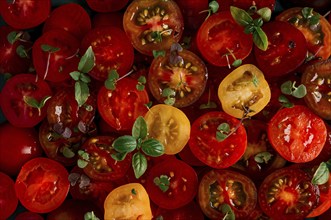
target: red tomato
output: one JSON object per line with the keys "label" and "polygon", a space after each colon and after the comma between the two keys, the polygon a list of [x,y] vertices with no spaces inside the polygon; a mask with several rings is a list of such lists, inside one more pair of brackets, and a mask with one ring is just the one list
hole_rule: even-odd
{"label": "red tomato", "polygon": [[319,193],[318,186],[311,184],[311,178],[303,171],[297,168],[286,167],[275,171],[266,177],[259,188],[258,195],[259,203],[262,210],[271,218],[277,220],[289,219],[298,220],[304,219],[315,207],[318,203]]}
{"label": "red tomato", "polygon": [[[0,101],[1,106],[3,113],[9,122],[15,126],[20,127],[32,127],[36,125],[43,120],[46,116],[46,110],[48,105],[48,101],[46,101],[45,106],[38,106],[41,102],[44,99],[52,95],[52,91],[46,82],[40,79],[34,74],[19,74],[10,78],[6,83],[1,92]],[[33,105],[37,103],[38,105]]]}
{"label": "red tomato", "polygon": [[[147,177],[146,184],[146,189],[148,193],[151,200],[160,207],[167,209],[176,209],[184,206],[191,202],[195,196],[197,192],[198,186],[198,178],[196,173],[194,169],[181,160],[175,159],[168,159],[154,165],[149,172]],[[168,188],[164,188],[165,185]]]}
{"label": "red tomato", "polygon": [[148,109],[145,104],[149,103],[148,95],[145,89],[141,91],[137,90],[136,86],[138,83],[138,81],[134,79],[126,77],[120,80],[116,83],[116,90],[109,90],[105,87],[103,87],[99,90],[97,102],[98,106],[98,110],[102,118],[111,126],[117,130],[121,131],[128,130],[132,128],[134,122],[138,116],[144,116]]}
{"label": "red tomato", "polygon": [[[41,35],[35,42],[32,49],[33,63],[37,73],[40,78],[46,80],[54,82],[60,82],[70,78],[69,73],[77,70],[79,59],[76,55],[78,54],[79,46],[79,40],[72,35],[68,32],[62,29],[53,29]],[[43,50],[43,46],[47,46],[52,47],[50,51],[44,49]],[[53,49],[57,51],[52,52]]]}
{"label": "red tomato", "polygon": [[44,218],[40,215],[36,213],[27,211],[20,213],[15,217],[15,220],[44,220]]}
{"label": "red tomato", "polygon": [[304,35],[297,29],[288,23],[286,22],[275,21],[271,21],[263,25],[262,29],[266,34],[268,38],[268,47],[266,51],[261,50],[256,45],[254,48],[254,52],[259,69],[260,68],[267,78],[270,77],[279,77],[287,74],[294,70],[298,67],[305,61],[307,53],[307,44]]}
{"label": "red tomato", "polygon": [[93,46],[92,47],[95,57],[95,66],[89,73],[92,77],[98,80],[103,81],[107,79],[108,75],[111,70],[117,70],[118,74],[122,76],[129,72],[133,63],[134,57],[134,50],[130,41],[127,37],[124,31],[116,27],[110,26],[103,26],[91,29],[84,37],[81,43],[81,52],[85,52],[89,46]]}
{"label": "red tomato", "polygon": [[91,20],[87,12],[81,5],[74,3],[69,3],[60,6],[54,9],[49,16],[45,22],[43,26],[43,32],[46,32],[50,30],[57,29],[62,29],[67,31],[80,40],[84,37],[87,32],[91,29]]}
{"label": "red tomato", "polygon": [[198,159],[192,152],[191,149],[188,144],[178,153],[179,158],[189,165],[192,166],[205,166],[205,164]]}
{"label": "red tomato", "polygon": [[143,54],[151,56],[153,55],[153,50],[169,50],[172,44],[179,41],[182,35],[184,27],[182,14],[177,4],[172,0],[162,1],[164,0],[135,0],[126,8],[123,19],[123,26],[126,33],[136,50]]}
{"label": "red tomato", "polygon": [[273,10],[275,9],[276,1],[274,0],[217,0],[217,1],[219,4],[219,9],[223,11],[229,10],[230,8],[230,6],[235,6],[242,9],[247,10],[249,10],[251,6],[256,6],[257,9],[260,9],[266,7],[271,8],[269,9]]}
{"label": "red tomato", "polygon": [[86,0],[86,2],[91,9],[98,12],[109,12],[118,11],[124,7],[128,2],[128,0],[120,0],[122,1],[116,0]]}
{"label": "red tomato", "polygon": [[14,182],[7,174],[0,172],[0,215],[1,215],[0,219],[6,219],[13,214],[18,204],[18,198],[17,198],[15,193]]}
{"label": "red tomato", "polygon": [[13,1],[0,1],[0,13],[3,18],[7,24],[15,28],[20,29],[26,29],[30,28],[35,27],[45,21],[50,13],[51,5],[51,0],[42,0],[44,1],[36,0],[28,0],[30,1],[22,0],[17,0]]}
{"label": "red tomato", "polygon": [[65,199],[69,191],[70,184],[68,180],[68,171],[59,163],[51,159],[39,157],[28,161],[28,162],[23,165],[16,179],[15,186],[16,194],[21,204],[27,209],[32,212],[42,213],[46,213],[56,209],[60,206]]}
{"label": "red tomato", "polygon": [[298,163],[309,162],[318,156],[322,149],[326,141],[327,130],[323,120],[313,113],[305,106],[297,105],[291,108],[284,108],[280,110],[273,116],[268,125],[268,137],[270,142],[275,149],[282,157],[288,161]]}
{"label": "red tomato", "polygon": [[119,12],[111,12],[109,13],[98,13],[93,16],[92,21],[92,26],[93,28],[105,26],[114,26],[116,27],[124,30],[123,27],[123,13]]}
{"label": "red tomato", "polygon": [[230,65],[235,61],[234,57],[237,59],[245,59],[250,53],[252,49],[253,44],[252,35],[244,34],[244,28],[237,24],[229,11],[224,11],[212,15],[201,25],[197,33],[197,45],[200,52],[203,57],[210,63],[216,66],[226,66]]}
{"label": "red tomato", "polygon": [[[205,114],[201,116],[193,122],[191,130],[191,135],[189,141],[189,145],[193,154],[200,160],[207,165],[214,168],[225,168],[229,167],[238,161],[243,155],[246,149],[247,143],[247,137],[245,129],[241,122],[235,118],[223,112],[212,111]],[[235,129],[235,131],[224,140],[219,142],[216,138],[217,127],[223,123],[227,123],[231,129]]]}

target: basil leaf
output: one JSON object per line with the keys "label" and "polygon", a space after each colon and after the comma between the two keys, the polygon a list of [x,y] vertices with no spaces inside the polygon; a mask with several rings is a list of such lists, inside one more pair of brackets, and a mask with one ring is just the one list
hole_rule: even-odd
{"label": "basil leaf", "polygon": [[135,139],[142,138],[140,139],[145,139],[147,136],[147,125],[145,119],[141,116],[139,116],[135,121],[132,128],[132,135]]}
{"label": "basil leaf", "polygon": [[59,51],[60,49],[61,48],[54,47],[50,45],[44,44],[42,44],[41,47],[41,49],[45,52],[53,53]]}
{"label": "basil leaf", "polygon": [[95,58],[94,53],[92,49],[92,46],[90,46],[86,51],[84,55],[81,58],[78,66],[78,70],[84,73],[86,73],[90,72],[93,68],[95,64]]}
{"label": "basil leaf", "polygon": [[71,78],[75,80],[76,81],[78,81],[80,77],[81,73],[78,71],[74,71],[70,73]]}
{"label": "basil leaf", "polygon": [[147,169],[147,160],[145,156],[142,153],[138,152],[134,154],[132,158],[132,165],[134,172],[136,178],[138,179],[144,174]]}
{"label": "basil leaf", "polygon": [[244,10],[236,7],[234,6],[230,6],[230,11],[232,16],[237,23],[242,26],[246,26],[253,22],[253,18]]}
{"label": "basil leaf", "polygon": [[281,84],[281,92],[284,94],[288,95],[292,95],[292,87],[293,85],[291,81],[287,81]]}
{"label": "basil leaf", "polygon": [[123,135],[125,136],[121,136],[114,140],[112,145],[116,151],[122,153],[127,152],[131,152],[136,149],[137,145],[137,142],[135,138],[131,136],[127,135]]}
{"label": "basil leaf", "polygon": [[16,49],[16,53],[22,58],[29,58],[29,56],[24,46],[23,45],[19,45]]}
{"label": "basil leaf", "polygon": [[114,154],[111,154],[111,156],[114,160],[119,161],[123,161],[125,158],[127,154],[127,152],[124,152],[120,153],[118,152]]}
{"label": "basil leaf", "polygon": [[81,81],[76,81],[75,86],[75,98],[80,108],[85,102],[86,102],[89,96],[89,89],[87,84]]}
{"label": "basil leaf", "polygon": [[298,86],[292,93],[293,96],[297,98],[303,98],[307,93],[306,87],[302,84]]}
{"label": "basil leaf", "polygon": [[260,49],[264,51],[266,51],[268,47],[268,40],[267,36],[263,30],[259,27],[256,27],[254,32],[253,33],[253,41],[256,46]]}
{"label": "basil leaf", "polygon": [[325,162],[321,162],[321,163],[317,169],[314,174],[311,182],[314,184],[318,185],[322,185],[326,183],[328,181],[330,173],[326,163]]}
{"label": "basil leaf", "polygon": [[266,7],[262,8],[258,10],[257,11],[256,13],[261,16],[262,19],[267,22],[270,21],[272,12],[270,8]]}
{"label": "basil leaf", "polygon": [[23,96],[23,101],[29,106],[35,108],[39,108],[39,104],[37,100],[35,98],[28,96]]}
{"label": "basil leaf", "polygon": [[141,146],[144,153],[149,156],[156,157],[160,156],[164,154],[164,147],[162,143],[155,139],[149,139],[145,141],[143,141]]}
{"label": "basil leaf", "polygon": [[162,50],[157,51],[159,50],[153,50],[152,53],[153,53],[153,57],[156,58],[159,56],[165,57],[165,52],[166,51]]}

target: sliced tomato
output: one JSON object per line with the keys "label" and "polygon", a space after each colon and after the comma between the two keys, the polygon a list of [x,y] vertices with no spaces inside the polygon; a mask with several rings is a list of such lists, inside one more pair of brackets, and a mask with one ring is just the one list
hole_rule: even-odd
{"label": "sliced tomato", "polygon": [[280,110],[273,116],[268,125],[268,137],[270,142],[275,149],[282,157],[288,161],[298,163],[308,162],[316,158],[320,153],[326,141],[327,131],[324,121],[305,106],[298,105],[291,108],[284,108]]}
{"label": "sliced tomato", "polygon": [[182,14],[177,4],[172,0],[165,1],[161,0],[139,0],[135,1],[132,1],[130,5],[126,8],[123,19],[123,26],[126,33],[136,50],[143,54],[151,56],[153,55],[153,50],[168,50],[172,44],[179,41],[182,35],[184,27]]}
{"label": "sliced tomato", "polygon": [[[193,154],[200,160],[207,165],[214,168],[225,168],[229,167],[237,162],[243,155],[246,149],[247,145],[247,135],[244,127],[239,120],[223,112],[217,111],[212,111],[207,113],[206,113],[201,116],[193,122],[191,130],[191,135],[189,141],[189,145]],[[228,124],[232,133],[223,140],[217,140],[216,135],[218,126],[223,123]]]}
{"label": "sliced tomato", "polygon": [[227,66],[232,64],[235,59],[245,59],[250,53],[252,49],[253,44],[252,35],[244,34],[244,29],[238,24],[235,21],[232,17],[230,11],[224,11],[212,15],[201,25],[197,33],[197,37],[196,39],[198,48],[202,56],[210,63],[216,66]]}
{"label": "sliced tomato", "polygon": [[0,200],[1,218],[6,219],[11,216],[14,212],[18,204],[18,199],[15,193],[14,182],[14,181],[11,177],[4,173],[0,172],[0,183],[1,181],[0,188]]}
{"label": "sliced tomato", "polygon": [[39,25],[46,20],[50,13],[51,7],[51,0],[42,0],[44,1],[36,0],[28,0],[30,1],[22,0],[16,0],[12,1],[0,1],[0,13],[3,18],[7,24],[15,28],[20,29],[27,29],[35,27]]}
{"label": "sliced tomato", "polygon": [[130,1],[128,0],[120,0],[122,1],[114,0],[86,0],[86,2],[91,9],[95,11],[104,13],[107,12],[119,11],[121,9]]}
{"label": "sliced tomato", "polygon": [[[190,105],[196,101],[197,101],[204,91],[208,76],[206,67],[203,61],[195,54],[187,50],[183,49],[182,51],[172,52],[167,53],[165,56],[159,56],[154,59],[149,70],[148,79],[148,83],[151,93],[158,102],[163,103],[167,99],[163,95],[163,91],[169,88],[175,92],[174,98],[175,100],[173,106],[181,108]],[[180,59],[175,62],[174,59]]]}
{"label": "sliced tomato", "polygon": [[19,173],[16,179],[15,186],[16,195],[23,206],[27,209],[32,212],[42,213],[46,213],[56,209],[60,206],[65,199],[69,191],[70,184],[68,180],[68,172],[63,165],[51,159],[39,157],[31,160],[24,164]]}

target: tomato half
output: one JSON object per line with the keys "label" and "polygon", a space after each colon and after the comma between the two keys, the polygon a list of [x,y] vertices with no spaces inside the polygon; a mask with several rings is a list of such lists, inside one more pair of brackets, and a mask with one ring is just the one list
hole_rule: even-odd
{"label": "tomato half", "polygon": [[42,213],[46,213],[51,211],[59,207],[65,199],[69,191],[70,184],[68,180],[68,171],[59,163],[51,159],[39,157],[28,161],[28,162],[23,165],[16,179],[15,186],[16,195],[23,206],[27,209],[32,212]]}
{"label": "tomato half", "polygon": [[[166,98],[163,94],[164,89],[172,89],[175,93],[174,99],[175,99],[173,106],[181,108],[190,105],[196,101],[197,101],[204,91],[208,76],[206,67],[203,61],[195,54],[187,50],[183,49],[182,51],[175,52],[175,54],[169,52],[164,56],[159,56],[154,59],[149,70],[148,79],[148,83],[151,93],[158,102],[163,103]],[[181,59],[177,62],[172,62],[174,59]]]}
{"label": "tomato half", "polygon": [[317,186],[311,183],[311,178],[303,171],[297,168],[286,167],[275,171],[266,177],[259,188],[258,193],[259,204],[264,213],[265,213],[271,218],[277,220],[285,219],[302,220],[314,209],[318,202],[319,196],[319,191]]}
{"label": "tomato half", "polygon": [[198,200],[201,208],[205,215],[211,219],[222,219],[225,215],[222,211],[222,207],[225,205],[229,205],[233,211],[235,215],[236,219],[247,219],[250,213],[255,209],[257,202],[257,190],[254,184],[251,179],[241,173],[225,169],[216,170],[212,169],[203,176],[200,182],[198,194]]}
{"label": "tomato half", "polygon": [[307,93],[304,99],[310,109],[318,115],[323,118],[327,120],[331,120],[331,59],[326,61],[322,61],[308,65],[304,70],[301,80],[301,83],[304,84],[307,90]]}
{"label": "tomato half", "polygon": [[282,157],[288,161],[298,163],[309,162],[318,156],[322,149],[326,141],[327,130],[323,120],[306,107],[304,106],[298,105],[291,108],[285,108],[280,110],[273,116],[268,125],[268,137],[270,142],[275,149]]}
{"label": "tomato half", "polygon": [[305,61],[307,53],[307,43],[303,34],[297,29],[293,26],[286,22],[280,21],[272,21],[263,25],[262,29],[266,34],[268,38],[268,46],[266,51],[261,50],[256,45],[254,48],[254,52],[258,66],[262,71],[266,77],[279,77],[287,74],[294,70],[298,67]]}
{"label": "tomato half", "polygon": [[197,37],[196,39],[198,48],[202,56],[210,63],[216,66],[226,66],[230,65],[235,61],[234,57],[237,59],[245,59],[250,53],[252,49],[253,44],[252,35],[244,34],[244,29],[240,25],[236,23],[231,14],[230,11],[224,11],[212,15],[201,25],[197,33]]}
{"label": "tomato half", "polygon": [[184,27],[182,14],[177,4],[172,0],[165,1],[161,0],[134,0],[126,9],[123,19],[123,26],[126,33],[136,50],[143,54],[151,56],[153,55],[153,50],[168,50],[172,44],[179,41],[182,35]]}
{"label": "tomato half", "polygon": [[179,109],[175,107],[169,105],[161,104],[152,106],[149,110],[144,117],[146,121],[148,127],[149,137],[154,138],[160,141],[164,145],[165,149],[165,154],[173,155],[180,152],[185,146],[187,144],[190,137],[190,133],[191,127],[190,122],[186,115]]}
{"label": "tomato half", "polygon": [[12,214],[13,214],[18,204],[18,198],[16,197],[14,185],[15,184],[13,179],[6,174],[1,172],[0,173],[0,211],[1,219],[6,219]]}
{"label": "tomato half", "polygon": [[243,118],[248,116],[252,116],[258,113],[267,105],[270,100],[271,96],[271,92],[268,83],[265,79],[263,73],[255,66],[251,64],[242,65],[234,70],[223,79],[218,88],[218,97],[221,102],[223,111],[232,116],[238,118]]}
{"label": "tomato half", "polygon": [[[235,118],[223,112],[213,111],[206,113],[201,116],[193,122],[191,130],[191,135],[189,141],[189,145],[193,154],[200,160],[207,165],[214,168],[226,168],[236,163],[243,155],[246,149],[247,143],[247,137],[245,129],[241,122]],[[225,139],[221,141],[216,139],[216,134],[218,126],[223,123],[227,123],[232,131],[234,132]]]}

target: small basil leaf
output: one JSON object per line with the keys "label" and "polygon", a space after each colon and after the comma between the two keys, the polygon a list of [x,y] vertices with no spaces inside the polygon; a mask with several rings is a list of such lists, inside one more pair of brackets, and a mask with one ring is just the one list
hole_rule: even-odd
{"label": "small basil leaf", "polygon": [[135,139],[142,138],[140,139],[145,139],[147,136],[147,125],[145,119],[141,116],[139,116],[135,121],[132,128],[132,135]]}
{"label": "small basil leaf", "polygon": [[260,49],[264,51],[266,51],[268,47],[268,40],[267,36],[263,30],[259,27],[256,27],[254,32],[253,33],[253,41],[256,46]]}
{"label": "small basil leaf", "polygon": [[242,26],[246,26],[252,22],[253,22],[253,18],[244,10],[236,7],[234,6],[230,6],[230,11],[232,16],[237,23]]}
{"label": "small basil leaf", "polygon": [[261,16],[262,19],[267,22],[270,21],[272,12],[270,8],[266,7],[262,8],[258,10],[257,11],[256,13]]}
{"label": "small basil leaf", "polygon": [[72,158],[76,155],[75,154],[69,147],[63,147],[62,155],[63,153],[64,157],[68,158]]}
{"label": "small basil leaf", "polygon": [[136,179],[138,179],[144,174],[147,169],[147,160],[145,156],[142,153],[138,152],[134,154],[132,158],[132,165]]}
{"label": "small basil leaf", "polygon": [[114,160],[119,161],[123,161],[125,158],[127,154],[127,152],[121,152],[123,153],[118,152],[114,154],[111,154],[111,156]]}
{"label": "small basil leaf", "polygon": [[156,58],[160,56],[165,57],[165,51],[163,50],[157,51],[159,50],[153,50],[153,57]]}
{"label": "small basil leaf", "polygon": [[141,146],[144,153],[149,156],[156,157],[160,156],[164,154],[164,147],[162,143],[155,139],[149,139],[145,141],[143,141]]}
{"label": "small basil leaf", "polygon": [[76,81],[78,81],[80,77],[80,74],[82,74],[78,71],[74,71],[70,73],[71,78],[75,80]]}
{"label": "small basil leaf", "polygon": [[41,49],[45,52],[53,53],[59,51],[60,49],[61,48],[54,47],[50,45],[44,44],[42,44],[41,47]]}
{"label": "small basil leaf", "polygon": [[89,76],[85,73],[81,73],[80,76],[80,78],[79,78],[82,82],[89,83],[91,80]]}
{"label": "small basil leaf", "polygon": [[216,137],[217,141],[221,141],[225,140],[228,136],[227,134],[222,133],[218,131],[217,133],[216,131]]}
{"label": "small basil leaf", "polygon": [[75,98],[80,108],[85,102],[86,102],[89,96],[89,89],[87,84],[81,81],[77,81],[75,84]]}
{"label": "small basil leaf", "polygon": [[221,123],[217,128],[217,130],[222,131],[227,133],[230,132],[230,125],[227,123]]}
{"label": "small basil leaf", "polygon": [[292,95],[292,87],[293,85],[291,81],[287,81],[281,84],[281,92],[284,94],[288,95]]}
{"label": "small basil leaf", "polygon": [[84,160],[80,159],[78,159],[77,162],[78,167],[83,169],[84,168],[88,165],[88,162]]}
{"label": "small basil leaf", "polygon": [[302,84],[300,85],[295,89],[293,90],[292,95],[297,98],[303,98],[307,93],[306,87]]}
{"label": "small basil leaf", "polygon": [[114,140],[112,145],[116,151],[122,153],[127,152],[131,152],[136,149],[137,145],[137,142],[135,138],[131,136],[127,135],[123,135],[125,136],[121,136]]}
{"label": "small basil leaf", "polygon": [[23,45],[19,45],[16,49],[16,53],[22,58],[29,58],[29,56],[24,46]]}
{"label": "small basil leaf", "polygon": [[84,55],[81,58],[78,66],[78,70],[84,73],[86,73],[90,72],[93,68],[95,64],[95,58],[94,53],[91,45],[86,51]]}
{"label": "small basil leaf", "polygon": [[330,173],[326,163],[325,162],[321,162],[321,163],[317,169],[314,174],[311,182],[314,184],[318,185],[322,185],[326,183],[328,181]]}

